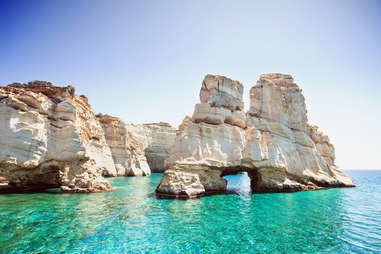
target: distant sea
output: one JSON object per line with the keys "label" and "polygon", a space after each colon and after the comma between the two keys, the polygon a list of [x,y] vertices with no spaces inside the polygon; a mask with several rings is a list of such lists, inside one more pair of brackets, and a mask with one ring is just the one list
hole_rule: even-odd
{"label": "distant sea", "polygon": [[52,192],[29,194],[12,194],[0,195],[0,253],[381,253],[381,171],[352,170],[346,172],[353,180],[358,187],[291,193],[269,194],[252,194],[248,192],[246,175],[231,176],[227,177],[230,189],[236,189],[239,194],[210,196],[192,200],[171,200],[157,199],[152,195],[163,174],[154,174],[148,177],[126,177],[109,179],[118,190],[106,193],[86,194],[59,194]]}

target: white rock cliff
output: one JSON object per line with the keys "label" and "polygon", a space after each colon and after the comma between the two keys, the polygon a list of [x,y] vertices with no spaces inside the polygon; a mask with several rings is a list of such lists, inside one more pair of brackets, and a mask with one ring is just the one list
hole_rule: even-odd
{"label": "white rock cliff", "polygon": [[167,123],[163,122],[158,123],[142,124],[146,134],[144,143],[146,144],[145,151],[145,155],[152,172],[159,173],[164,172],[165,166],[165,161],[169,156],[170,150],[175,141],[176,135],[176,129]]}
{"label": "white rock cliff", "polygon": [[304,97],[291,76],[282,74],[267,74],[261,76],[257,83],[250,91],[250,110],[245,114],[243,110],[243,86],[238,82],[222,76],[207,75],[203,81],[200,93],[200,104],[196,104],[192,119],[186,117],[180,126],[169,157],[166,162],[167,168],[161,181],[156,190],[156,194],[161,197],[190,198],[212,193],[226,193],[226,181],[221,176],[247,171],[251,179],[251,187],[253,192],[287,192],[319,189],[329,187],[351,187],[355,185],[334,163],[335,158],[334,149],[327,136],[320,132],[317,127],[308,123]]}
{"label": "white rock cliff", "polygon": [[[118,176],[145,176],[151,174],[151,172],[164,172],[164,161],[168,158],[170,148],[174,142],[176,134],[176,129],[171,126],[167,123],[159,122],[161,123],[139,124],[126,124],[118,118],[107,115],[98,114],[96,118],[100,121],[105,133],[107,144],[110,146],[112,155],[114,161]],[[105,176],[112,175],[112,172],[105,171]]]}
{"label": "white rock cliff", "polygon": [[16,83],[6,87],[0,87],[0,193],[5,192],[33,191],[59,187],[66,192],[95,192],[111,190],[111,186],[103,176],[145,176],[151,174],[151,167],[156,171],[164,171],[164,161],[168,156],[170,147],[174,141],[176,130],[168,124],[160,123],[137,125],[126,124],[118,118],[106,115],[94,115],[85,96],[76,96],[73,87],[53,87],[50,82],[36,81],[25,84]]}
{"label": "white rock cliff", "polygon": [[74,88],[70,86],[66,87],[54,87],[46,82],[32,82],[28,85],[16,84],[6,87],[0,87],[0,191],[26,190],[33,189],[44,189],[50,187],[58,187],[67,192],[93,192],[110,190],[111,186],[102,176],[102,171],[106,169],[112,172],[116,172],[110,150],[106,143],[103,131],[91,110],[86,97],[75,95]]}
{"label": "white rock cliff", "polygon": [[241,83],[222,76],[207,75],[203,81],[200,93],[200,103],[196,105],[192,118],[186,117],[177,131],[167,123],[159,123],[134,125],[125,123],[118,118],[106,115],[94,115],[85,96],[77,96],[72,86],[56,87],[47,82],[38,81],[25,84],[16,83],[6,87],[0,87],[0,192],[26,191],[60,187],[63,192],[95,192],[112,190],[111,186],[103,176],[144,176],[167,169],[155,193],[159,196],[168,197],[189,198],[211,193],[226,193],[226,182],[221,176],[247,171],[251,179],[252,192],[283,192],[319,189],[329,187],[349,187],[355,185],[336,165],[334,148],[328,137],[307,121],[307,112],[303,95],[291,76],[280,74],[261,75],[256,85],[250,91],[250,110],[245,113],[242,99],[243,87]]}
{"label": "white rock cliff", "polygon": [[[107,143],[111,150],[112,157],[115,165],[117,176],[143,176],[150,175],[151,171],[144,153],[145,144],[135,137],[135,135],[131,132],[126,124],[118,118],[107,115],[97,115],[97,117],[101,123],[105,133]],[[113,175],[113,173],[106,170],[103,174],[107,176]]]}

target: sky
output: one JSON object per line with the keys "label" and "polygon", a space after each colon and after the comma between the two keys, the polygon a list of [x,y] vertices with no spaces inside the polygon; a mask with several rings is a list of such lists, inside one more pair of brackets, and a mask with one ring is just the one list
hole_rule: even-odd
{"label": "sky", "polygon": [[203,78],[207,73],[227,76],[244,84],[245,110],[249,105],[249,90],[263,73],[290,73],[302,89],[305,97],[310,122],[319,126],[330,138],[336,149],[337,164],[344,169],[381,169],[381,0],[375,0],[306,0],[275,1],[173,0],[108,1],[92,0],[45,0],[8,1],[0,0],[0,85],[35,80],[51,81],[56,85],[74,85],[77,93],[86,95],[95,113],[105,113],[119,117],[128,123],[168,122],[177,127],[186,115],[192,115],[195,103],[199,103],[199,92]]}

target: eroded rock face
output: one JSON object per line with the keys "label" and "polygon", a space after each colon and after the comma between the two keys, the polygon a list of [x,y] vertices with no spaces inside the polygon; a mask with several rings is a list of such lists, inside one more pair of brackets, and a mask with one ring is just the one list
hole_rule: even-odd
{"label": "eroded rock face", "polygon": [[243,103],[242,99],[243,93],[243,86],[239,81],[235,81],[222,76],[207,75],[203,81],[200,93],[200,104],[196,104],[192,119],[196,123],[202,122],[219,125],[218,124],[226,123],[244,128],[245,126],[245,115],[243,111]]}
{"label": "eroded rock face", "polygon": [[151,171],[155,173],[164,172],[165,165],[164,164],[165,160],[168,158],[171,146],[173,145],[176,135],[176,129],[167,123],[161,122],[160,123],[138,124],[128,124],[126,125],[132,136],[142,144],[145,156]]}
{"label": "eroded rock face", "polygon": [[111,190],[111,186],[102,176],[102,172],[107,169],[111,175],[116,175],[115,169],[110,150],[106,143],[103,130],[93,114],[85,96],[76,96],[73,87],[55,87],[47,82],[32,82],[27,85],[16,84],[6,87],[0,87],[0,192],[36,189],[44,189],[50,187],[58,187],[67,192],[94,192]]}
{"label": "eroded rock face", "polygon": [[243,86],[237,81],[233,81],[225,77],[208,75],[204,79],[200,94],[201,104],[196,104],[195,111],[192,118],[186,117],[180,126],[168,160],[166,161],[167,169],[156,191],[157,195],[167,197],[189,198],[199,196],[209,192],[226,192],[226,181],[220,176],[247,171],[252,181],[251,185],[253,192],[285,192],[305,190],[313,190],[328,187],[350,187],[354,185],[350,178],[343,173],[334,163],[335,158],[334,149],[327,136],[320,132],[316,126],[308,124],[306,106],[301,90],[290,75],[276,74],[267,74],[261,76],[256,85],[250,90],[250,110],[244,115],[242,98]]}
{"label": "eroded rock face", "polygon": [[152,172],[157,173],[164,172],[165,166],[165,161],[169,156],[170,150],[175,141],[176,133],[176,129],[169,124],[164,122],[158,123],[143,124],[146,135],[145,134],[146,140],[145,155]]}
{"label": "eroded rock face", "polygon": [[[118,118],[107,115],[97,115],[97,117],[100,121],[105,132],[107,143],[110,147],[116,170],[118,176],[143,176],[150,175],[151,171],[146,159],[144,151],[146,145],[134,135],[127,124],[126,124]],[[111,173],[106,170],[104,175],[109,176]]]}
{"label": "eroded rock face", "polygon": [[[120,120],[119,118],[101,114],[97,116],[105,132],[107,143],[110,147],[118,177],[119,176],[145,176],[151,174],[151,172],[164,172],[164,162],[169,156],[170,147],[173,145],[176,134],[176,129],[171,126],[167,123],[133,124],[127,124]],[[104,175],[108,175],[107,170]]]}

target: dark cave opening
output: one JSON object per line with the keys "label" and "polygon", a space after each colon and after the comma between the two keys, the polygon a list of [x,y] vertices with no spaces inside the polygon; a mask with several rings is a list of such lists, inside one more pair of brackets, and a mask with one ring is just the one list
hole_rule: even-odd
{"label": "dark cave opening", "polygon": [[27,170],[30,172],[24,172],[27,171],[23,168],[18,170],[14,170],[20,172],[26,176],[23,180],[21,183],[16,177],[14,182],[12,178],[7,182],[0,185],[0,194],[11,193],[31,193],[52,192],[56,193],[59,192],[61,184],[60,173],[59,175],[60,168],[55,165],[44,165],[46,166],[36,168],[31,170]]}

